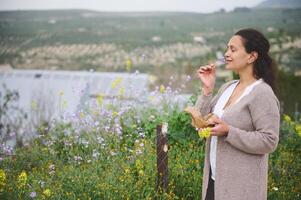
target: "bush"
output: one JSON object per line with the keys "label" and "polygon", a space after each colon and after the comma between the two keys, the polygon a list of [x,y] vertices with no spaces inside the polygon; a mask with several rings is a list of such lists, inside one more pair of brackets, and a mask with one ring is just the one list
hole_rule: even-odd
{"label": "bush", "polygon": [[281,129],[280,139],[278,147],[276,151],[270,155],[269,164],[269,199],[289,199],[293,200],[301,198],[301,157],[300,159],[301,151],[301,125],[300,121],[295,122],[291,120],[290,116],[284,115],[284,119],[282,124]]}

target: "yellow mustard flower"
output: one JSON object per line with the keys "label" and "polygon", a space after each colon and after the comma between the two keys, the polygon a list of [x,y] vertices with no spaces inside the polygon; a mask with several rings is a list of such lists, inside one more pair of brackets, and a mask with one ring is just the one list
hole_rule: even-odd
{"label": "yellow mustard flower", "polygon": [[65,100],[64,99],[62,106],[64,109],[68,107],[68,102]]}
{"label": "yellow mustard flower", "polygon": [[143,168],[143,164],[142,163],[138,158],[135,162],[135,164],[136,168],[140,170],[141,169]]}
{"label": "yellow mustard flower", "polygon": [[198,131],[198,133],[199,137],[202,138],[208,138],[209,137],[211,132],[211,128],[204,128]]}
{"label": "yellow mustard flower", "polygon": [[131,71],[132,65],[132,60],[131,59],[127,59],[126,62],[126,69],[128,72]]}
{"label": "yellow mustard flower", "polygon": [[289,123],[292,121],[290,116],[288,115],[284,115],[284,121],[288,122]]}
{"label": "yellow mustard flower", "polygon": [[37,110],[38,109],[37,102],[36,101],[32,101],[31,104],[31,109],[33,110]]}
{"label": "yellow mustard flower", "polygon": [[4,188],[5,184],[6,186],[6,179],[7,181],[6,176],[6,175],[4,170],[0,169],[0,192],[2,192]]}
{"label": "yellow mustard flower", "polygon": [[126,168],[125,170],[125,174],[130,174],[130,169]]}
{"label": "yellow mustard flower", "polygon": [[113,89],[114,89],[119,85],[121,84],[122,80],[122,78],[120,77],[118,77],[112,82],[111,87]]}
{"label": "yellow mustard flower", "polygon": [[25,171],[22,171],[20,175],[19,174],[17,182],[18,184],[17,183],[18,188],[21,188],[25,186],[27,181],[27,175]]}
{"label": "yellow mustard flower", "polygon": [[104,95],[102,94],[98,94],[97,97],[97,101],[98,105],[101,105],[103,103],[103,99]]}
{"label": "yellow mustard flower", "polygon": [[46,189],[43,191],[43,195],[47,196],[45,197],[50,197],[51,195],[51,190],[50,189]]}
{"label": "yellow mustard flower", "polygon": [[144,171],[143,170],[139,170],[138,174],[141,176],[145,175],[144,174]]}
{"label": "yellow mustard flower", "polygon": [[298,135],[301,137],[301,124],[297,124],[295,128]]}
{"label": "yellow mustard flower", "polygon": [[85,117],[85,115],[82,111],[81,113],[80,111],[79,116],[81,119]]}
{"label": "yellow mustard flower", "polygon": [[123,87],[121,87],[118,92],[119,97],[120,96],[123,96],[125,92],[125,88]]}
{"label": "yellow mustard flower", "polygon": [[122,182],[124,182],[124,178],[122,177],[123,176],[119,177],[119,180]]}
{"label": "yellow mustard flower", "polygon": [[165,92],[165,88],[164,85],[160,85],[160,93],[164,93]]}
{"label": "yellow mustard flower", "polygon": [[113,111],[113,117],[115,117],[119,115],[119,113],[115,111],[114,113]]}

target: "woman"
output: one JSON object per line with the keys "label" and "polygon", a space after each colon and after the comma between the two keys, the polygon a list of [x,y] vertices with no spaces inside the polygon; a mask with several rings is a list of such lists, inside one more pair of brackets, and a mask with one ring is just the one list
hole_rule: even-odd
{"label": "woman", "polygon": [[214,117],[209,120],[215,125],[211,130],[211,135],[206,142],[206,151],[203,175],[202,200],[267,200],[268,159],[268,154],[272,152],[276,149],[278,142],[280,120],[279,107],[279,103],[273,91],[275,78],[273,62],[269,55],[269,42],[259,31],[252,29],[244,29],[239,31],[232,37],[228,43],[225,55],[226,65],[226,69],[235,71],[239,76],[239,80],[231,81],[223,85],[214,97],[212,95],[216,77],[214,65],[208,65],[200,67],[198,71],[198,75],[202,83],[202,93],[198,98],[196,105],[200,110],[203,116],[213,111]]}

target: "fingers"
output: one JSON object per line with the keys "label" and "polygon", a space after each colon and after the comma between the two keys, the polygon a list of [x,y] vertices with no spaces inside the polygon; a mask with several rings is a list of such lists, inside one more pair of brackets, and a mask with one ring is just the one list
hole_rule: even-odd
{"label": "fingers", "polygon": [[214,69],[215,67],[215,65],[205,65],[207,66],[202,66],[198,69],[205,71],[209,71]]}
{"label": "fingers", "polygon": [[218,132],[218,127],[214,127],[212,128],[211,129],[211,133],[215,134],[216,133]]}
{"label": "fingers", "polygon": [[215,136],[220,136],[221,134],[221,130],[220,132],[221,127],[217,126],[216,126],[212,128],[211,127],[211,131],[210,135]]}
{"label": "fingers", "polygon": [[216,115],[212,115],[209,119],[208,121],[209,123],[214,125],[211,129],[211,135],[216,136],[218,136],[219,130],[220,132],[220,125],[218,125],[222,123],[222,122]]}
{"label": "fingers", "polygon": [[211,135],[216,136],[223,136],[227,135],[229,131],[229,127],[227,123],[224,122],[219,119],[218,118],[219,123],[218,121],[212,129],[211,127]]}
{"label": "fingers", "polygon": [[209,72],[213,70],[215,70],[215,65],[214,64],[210,64],[208,65],[202,66],[198,69],[198,73],[202,73]]}
{"label": "fingers", "polygon": [[208,120],[209,123],[212,124],[218,124],[222,122],[216,115],[212,115]]}

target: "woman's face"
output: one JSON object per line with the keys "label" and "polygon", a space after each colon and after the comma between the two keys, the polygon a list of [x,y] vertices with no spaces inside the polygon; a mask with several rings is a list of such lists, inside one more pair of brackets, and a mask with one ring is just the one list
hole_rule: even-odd
{"label": "woman's face", "polygon": [[247,66],[250,59],[250,54],[247,53],[243,44],[242,37],[237,35],[234,35],[229,41],[227,46],[227,50],[225,53],[226,65],[226,69],[232,70],[237,72],[246,67]]}

